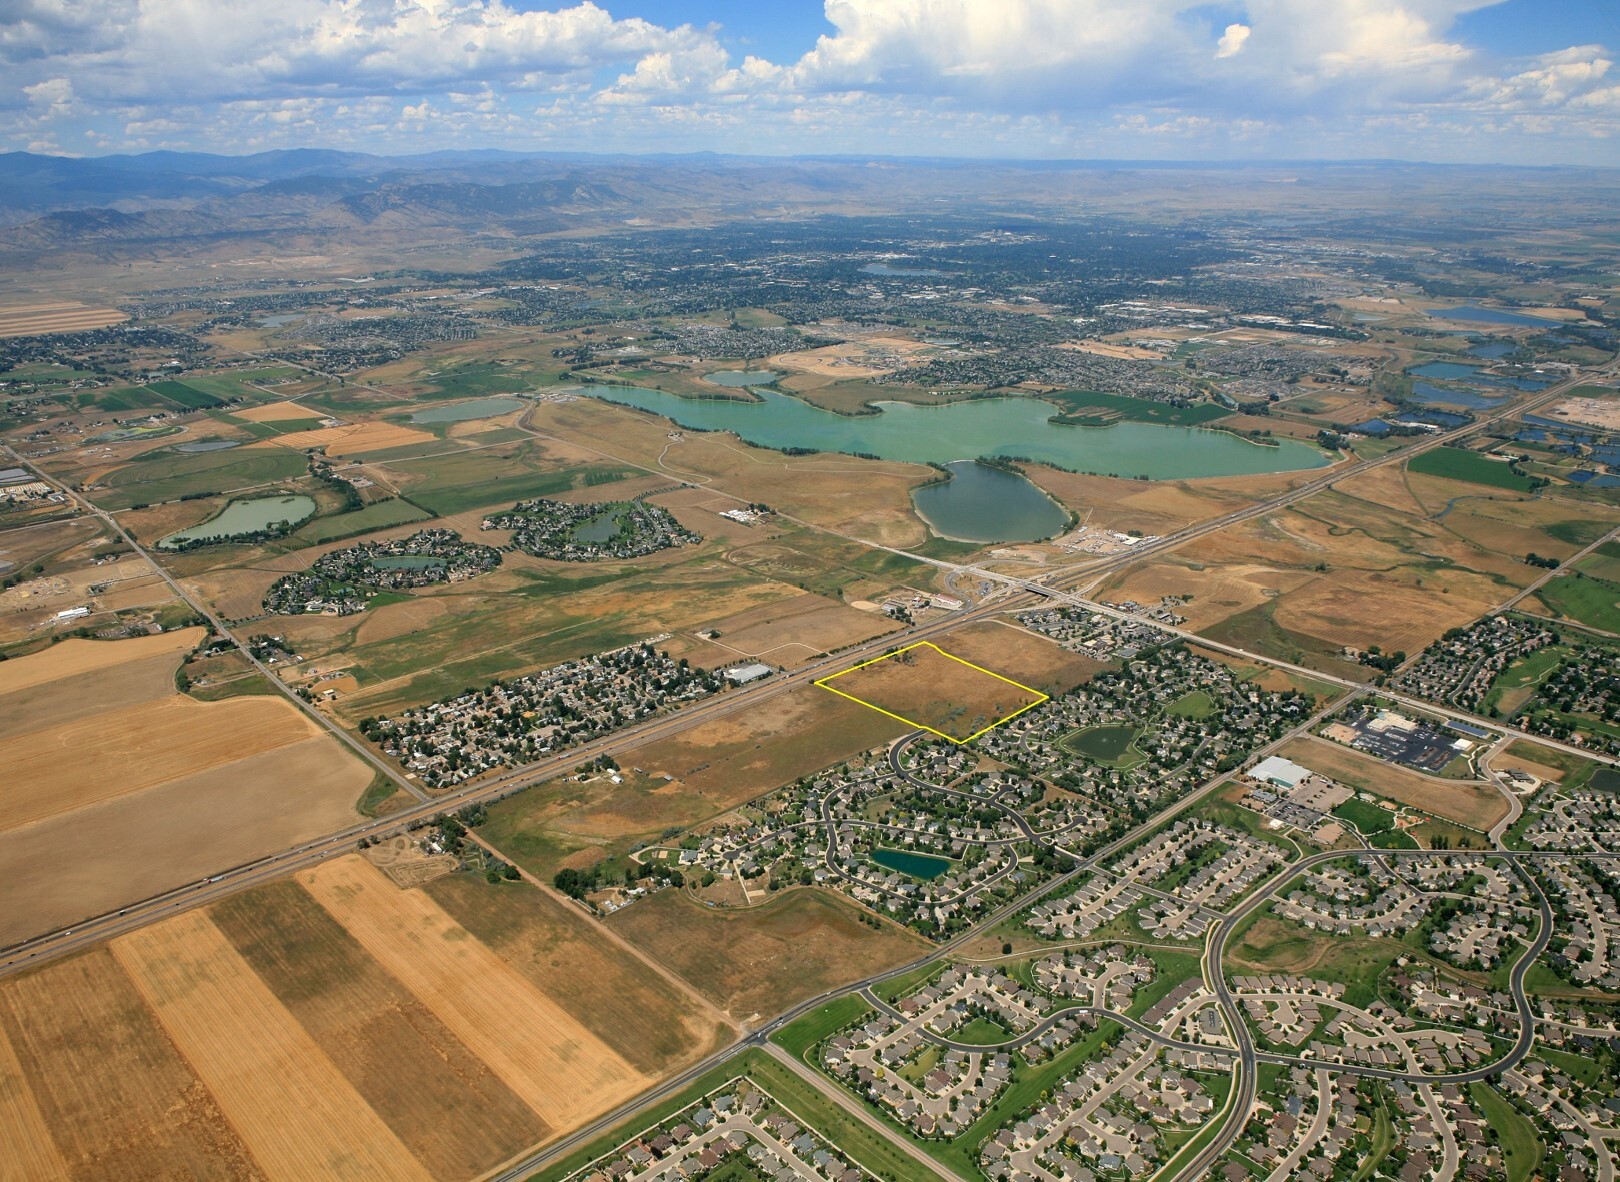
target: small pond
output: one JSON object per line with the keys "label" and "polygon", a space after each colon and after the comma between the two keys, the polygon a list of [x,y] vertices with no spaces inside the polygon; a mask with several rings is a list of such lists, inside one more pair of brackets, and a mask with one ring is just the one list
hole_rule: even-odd
{"label": "small pond", "polygon": [[920,879],[929,880],[939,877],[953,866],[951,859],[909,851],[880,847],[873,850],[869,856],[872,861],[880,866]]}
{"label": "small pond", "polygon": [[238,441],[228,440],[204,440],[175,445],[172,450],[176,452],[189,454],[209,452],[233,448],[240,445]]}
{"label": "small pond", "polygon": [[430,408],[412,414],[409,421],[413,423],[438,423],[457,422],[498,416],[521,408],[524,404],[522,400],[509,397],[489,397]]}
{"label": "small pond", "polygon": [[624,509],[616,509],[609,512],[605,512],[577,527],[573,531],[574,539],[581,542],[597,544],[607,542],[618,533]]}

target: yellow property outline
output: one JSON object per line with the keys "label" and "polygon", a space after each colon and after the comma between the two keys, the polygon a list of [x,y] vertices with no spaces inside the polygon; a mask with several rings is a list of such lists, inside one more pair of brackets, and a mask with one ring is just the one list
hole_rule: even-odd
{"label": "yellow property outline", "polygon": [[[940,737],[958,745],[963,745],[1000,726],[1048,700],[1049,695],[949,653],[932,642],[922,640],[815,681],[814,685],[845,698],[912,727]],[[928,647],[943,657],[1036,696],[1036,700],[961,739],[883,708],[863,699],[836,688],[829,684],[838,678],[903,654],[919,647]]]}

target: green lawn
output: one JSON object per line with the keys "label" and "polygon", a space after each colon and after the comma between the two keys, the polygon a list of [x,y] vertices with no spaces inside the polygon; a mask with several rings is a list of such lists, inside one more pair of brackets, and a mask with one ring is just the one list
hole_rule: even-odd
{"label": "green lawn", "polygon": [[1192,691],[1171,703],[1167,708],[1168,713],[1180,717],[1194,720],[1207,718],[1215,711],[1216,703],[1212,696],[1206,691],[1200,689]]}
{"label": "green lawn", "polygon": [[1393,814],[1381,807],[1353,798],[1332,809],[1333,815],[1354,825],[1366,836],[1390,830],[1394,825]]}
{"label": "green lawn", "polygon": [[1013,1037],[1012,1033],[997,1023],[979,1016],[948,1036],[954,1041],[979,1045],[988,1045],[1002,1043]]}
{"label": "green lawn", "polygon": [[1606,632],[1620,633],[1620,584],[1576,573],[1550,579],[1537,593],[1541,599],[1562,616]]}
{"label": "green lawn", "polygon": [[851,994],[834,1000],[797,1019],[771,1036],[771,1040],[797,1058],[803,1060],[811,1048],[836,1031],[864,1019],[873,1009],[857,994]]}
{"label": "green lawn", "polygon": [[1495,1133],[1503,1152],[1507,1182],[1529,1182],[1544,1155],[1544,1149],[1530,1122],[1496,1091],[1483,1083],[1469,1084],[1469,1098],[1485,1120],[1487,1127]]}
{"label": "green lawn", "polygon": [[1487,458],[1479,453],[1453,447],[1439,447],[1414,457],[1408,463],[1409,471],[1514,491],[1527,491],[1532,487],[1530,480],[1513,472],[1504,461]]}

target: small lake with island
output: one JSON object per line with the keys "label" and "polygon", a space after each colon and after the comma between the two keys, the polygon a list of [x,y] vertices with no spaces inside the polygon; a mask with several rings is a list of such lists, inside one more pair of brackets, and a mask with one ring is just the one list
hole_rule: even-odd
{"label": "small lake with island", "polygon": [[[1324,467],[1329,461],[1319,450],[1300,441],[1283,439],[1268,447],[1222,431],[1127,421],[1096,428],[1052,422],[1057,407],[1033,397],[993,397],[934,407],[887,401],[874,403],[874,413],[843,416],[769,389],[751,388],[755,401],[727,398],[694,399],[646,388],[614,386],[589,389],[593,397],[649,411],[691,430],[732,432],[749,444],[776,449],[798,448],[915,463],[951,464],[981,457],[1022,458],[1076,471],[1132,478],[1173,479],[1262,474]],[[1066,513],[1020,475],[974,465],[954,469],[952,482],[918,489],[917,506],[922,516],[942,535],[974,542],[1029,541],[1061,531],[1067,521]],[[1037,526],[1050,527],[1047,534],[1032,533]]]}

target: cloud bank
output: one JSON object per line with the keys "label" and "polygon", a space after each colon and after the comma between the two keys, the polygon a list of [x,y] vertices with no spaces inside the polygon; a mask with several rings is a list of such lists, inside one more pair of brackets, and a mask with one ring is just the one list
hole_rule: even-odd
{"label": "cloud bank", "polygon": [[1205,158],[1390,156],[1450,160],[1620,164],[1620,83],[1608,48],[1591,43],[1525,59],[1500,59],[1457,35],[1458,19],[1493,0],[1252,0],[1226,5],[1170,0],[824,0],[830,31],[792,61],[733,56],[712,24],[668,26],[614,15],[611,0],[540,9],[498,0],[0,0],[0,67],[14,84],[0,95],[0,132],[11,147],[80,153],[165,147],[237,151],[316,144],[387,152],[475,146],[521,149],[808,152]]}

